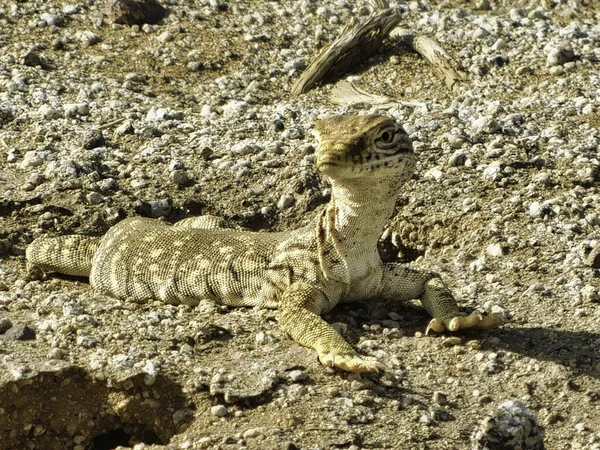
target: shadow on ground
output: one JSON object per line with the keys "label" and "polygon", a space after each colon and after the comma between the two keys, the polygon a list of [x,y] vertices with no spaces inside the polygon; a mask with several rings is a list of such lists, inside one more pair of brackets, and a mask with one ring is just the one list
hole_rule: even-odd
{"label": "shadow on ground", "polygon": [[556,362],[596,378],[600,379],[600,334],[588,332],[549,329],[534,327],[513,327],[507,327],[492,331],[493,335],[501,341],[493,346],[502,349],[540,360]]}

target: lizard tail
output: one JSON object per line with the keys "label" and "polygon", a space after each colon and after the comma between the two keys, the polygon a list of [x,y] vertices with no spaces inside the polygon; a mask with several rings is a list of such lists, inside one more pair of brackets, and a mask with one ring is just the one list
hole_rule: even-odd
{"label": "lizard tail", "polygon": [[26,255],[28,270],[36,268],[41,270],[46,273],[58,272],[67,275],[89,277],[91,270],[93,257],[100,245],[101,237],[93,237],[77,235],[68,235],[54,238],[42,237],[36,239],[26,248]]}

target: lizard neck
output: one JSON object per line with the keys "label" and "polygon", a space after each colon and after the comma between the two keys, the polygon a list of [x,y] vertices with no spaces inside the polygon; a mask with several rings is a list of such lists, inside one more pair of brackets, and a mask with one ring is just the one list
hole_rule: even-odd
{"label": "lizard neck", "polygon": [[325,218],[329,229],[335,233],[348,256],[358,251],[363,252],[366,248],[376,252],[376,245],[386,222],[393,212],[398,193],[399,186],[392,186],[382,180],[365,180],[361,179],[342,184],[332,181],[332,198],[326,209]]}
{"label": "lizard neck", "polygon": [[343,282],[349,287],[353,281],[373,273],[374,268],[382,264],[377,248],[377,243],[386,222],[392,213],[401,183],[396,185],[385,180],[356,180],[347,180],[342,184],[332,179],[332,198],[319,219],[318,234],[319,258],[321,266],[326,278]]}

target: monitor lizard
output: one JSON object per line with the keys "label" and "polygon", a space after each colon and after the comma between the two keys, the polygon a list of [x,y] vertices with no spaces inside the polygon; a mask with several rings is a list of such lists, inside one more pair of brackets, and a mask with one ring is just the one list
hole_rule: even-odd
{"label": "monitor lizard", "polygon": [[93,290],[113,297],[141,302],[152,298],[171,303],[197,304],[200,300],[207,299],[227,305],[277,308],[276,318],[281,329],[299,344],[314,349],[323,365],[356,372],[376,371],[386,366],[373,358],[360,355],[321,315],[340,303],[377,298],[399,301],[418,298],[432,318],[427,328],[437,332],[474,327],[488,328],[500,325],[505,319],[497,314],[484,315],[476,311],[466,316],[460,313],[455,299],[437,274],[420,271],[395,263],[383,264],[377,249],[377,243],[386,222],[392,214],[402,186],[413,174],[416,164],[412,143],[403,128],[393,118],[377,115],[335,116],[316,122],[316,134],[319,141],[315,167],[331,181],[331,200],[310,225],[295,230],[271,233],[233,230],[220,227],[218,221],[206,216],[186,219],[173,225],[153,219],[136,217],[128,218],[115,225],[102,238],[77,235],[37,238],[27,247],[26,254],[28,265],[49,272],[88,277]]}

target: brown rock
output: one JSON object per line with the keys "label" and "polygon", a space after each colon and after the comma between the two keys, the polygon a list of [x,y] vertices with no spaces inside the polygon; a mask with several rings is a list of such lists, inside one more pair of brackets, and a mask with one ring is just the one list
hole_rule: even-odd
{"label": "brown rock", "polygon": [[35,339],[35,331],[26,325],[27,324],[16,324],[6,331],[5,336],[7,339],[14,340],[31,340]]}
{"label": "brown rock", "polygon": [[115,23],[130,25],[155,24],[162,20],[167,15],[168,10],[155,0],[107,0],[107,14],[111,20]]}

